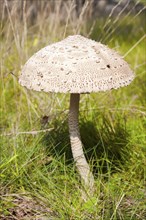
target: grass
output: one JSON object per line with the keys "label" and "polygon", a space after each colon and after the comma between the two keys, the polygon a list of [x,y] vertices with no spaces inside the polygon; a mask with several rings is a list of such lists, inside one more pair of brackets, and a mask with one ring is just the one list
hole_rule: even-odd
{"label": "grass", "polygon": [[[58,33],[51,32],[50,27],[52,25],[49,20],[40,20],[41,24],[47,29],[41,29],[38,22],[34,25],[28,25],[27,29],[21,24],[25,19],[21,21],[14,17],[9,17],[4,20],[1,26],[1,69],[0,92],[1,96],[0,105],[0,142],[1,162],[0,166],[1,172],[1,188],[0,192],[1,200],[1,206],[0,211],[1,219],[44,219],[81,220],[95,219],[112,220],[141,220],[145,219],[145,149],[146,144],[145,135],[146,115],[145,90],[146,70],[145,57],[146,59],[145,44],[144,38],[125,58],[130,64],[136,75],[135,80],[127,87],[105,93],[82,95],[80,105],[80,127],[86,155],[94,174],[96,188],[94,197],[85,202],[82,198],[80,180],[75,168],[71,153],[69,139],[67,121],[69,101],[69,95],[55,94],[45,94],[27,90],[18,84],[18,77],[21,67],[29,57],[36,51],[47,44],[61,39],[62,33],[66,30],[66,35],[73,34],[72,29],[72,21],[69,20],[67,26],[58,19],[57,27]],[[107,24],[109,28],[104,28],[99,40],[118,50],[123,55],[127,53],[145,34],[145,25],[141,20],[140,15],[133,19],[129,15],[126,19],[118,20],[116,24],[118,27],[109,38],[105,38],[112,27],[112,22]],[[94,25],[92,21],[87,23],[82,21],[80,27],[77,22],[77,29],[86,36],[91,32],[90,36],[94,39],[98,39],[98,34],[102,26],[102,22],[96,21]],[[32,131],[41,131],[39,130],[51,129],[51,131],[32,134]],[[19,133],[21,132],[31,132],[29,133]]]}

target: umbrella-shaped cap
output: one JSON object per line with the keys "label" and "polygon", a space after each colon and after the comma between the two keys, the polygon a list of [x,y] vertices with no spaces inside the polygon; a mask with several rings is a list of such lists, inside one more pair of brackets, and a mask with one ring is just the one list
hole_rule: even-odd
{"label": "umbrella-shaped cap", "polygon": [[116,89],[120,87],[128,85],[134,78],[134,75],[129,66],[117,52],[98,42],[91,40],[79,35],[74,35],[68,37],[61,41],[50,45],[42,49],[33,55],[26,63],[23,68],[20,76],[19,81],[21,85],[33,90],[40,91],[50,92],[71,93],[88,93],[93,92],[104,91],[112,89]]}

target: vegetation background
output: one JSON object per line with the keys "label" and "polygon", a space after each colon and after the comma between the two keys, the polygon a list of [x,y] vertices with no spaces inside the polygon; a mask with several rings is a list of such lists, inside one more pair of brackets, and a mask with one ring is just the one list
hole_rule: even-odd
{"label": "vegetation background", "polygon": [[[0,7],[0,93],[0,152],[1,160],[0,167],[1,171],[0,190],[1,205],[0,210],[0,219],[42,219],[55,220],[59,219],[66,220],[102,220],[144,220],[146,216],[145,207],[145,159],[146,141],[145,137],[146,115],[146,23],[146,1],[130,0],[105,0],[99,1],[93,0],[87,1],[67,0],[41,0],[0,0]],[[82,95],[80,106],[80,124],[81,134],[85,149],[86,156],[94,173],[96,183],[96,189],[94,197],[84,201],[81,195],[81,184],[73,162],[70,147],[67,123],[69,100],[69,95],[39,93],[22,88],[18,83],[18,78],[22,66],[31,55],[43,47],[73,34],[80,34],[108,45],[121,53],[130,65],[136,76],[134,81],[127,87],[104,93]]]}

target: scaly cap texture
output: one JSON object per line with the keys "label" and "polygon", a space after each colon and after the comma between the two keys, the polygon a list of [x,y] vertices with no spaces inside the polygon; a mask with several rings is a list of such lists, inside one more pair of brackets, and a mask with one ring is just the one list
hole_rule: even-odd
{"label": "scaly cap texture", "polygon": [[61,41],[50,45],[42,49],[33,55],[26,63],[23,68],[20,76],[19,81],[21,85],[34,90],[38,91],[68,93],[88,93],[93,92],[104,91],[112,89],[116,89],[120,87],[128,85],[134,79],[134,75],[129,66],[117,52],[98,42],[91,40],[79,35],[74,35],[68,37]]}

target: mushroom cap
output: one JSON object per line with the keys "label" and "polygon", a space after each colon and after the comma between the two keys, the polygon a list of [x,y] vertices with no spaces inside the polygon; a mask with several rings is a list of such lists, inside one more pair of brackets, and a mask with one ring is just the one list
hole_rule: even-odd
{"label": "mushroom cap", "polygon": [[98,42],[91,40],[79,35],[74,35],[68,37],[61,41],[50,45],[40,50],[31,57],[26,63],[23,68],[19,79],[19,83],[23,86],[38,91],[68,93],[88,93],[93,92],[104,91],[114,89],[128,85],[134,78],[134,74],[131,70],[129,66],[117,52]]}

